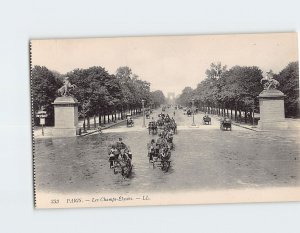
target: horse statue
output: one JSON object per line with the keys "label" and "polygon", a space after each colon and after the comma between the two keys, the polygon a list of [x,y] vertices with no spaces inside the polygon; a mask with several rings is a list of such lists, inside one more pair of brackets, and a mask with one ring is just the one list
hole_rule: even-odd
{"label": "horse statue", "polygon": [[64,79],[63,86],[61,87],[57,90],[58,94],[60,94],[62,96],[68,96],[70,95],[69,92],[72,88],[73,89],[77,87],[75,84],[71,84],[69,80],[69,77],[67,77]]}
{"label": "horse statue", "polygon": [[264,90],[277,89],[277,87],[281,84],[278,81],[273,78],[273,73],[271,69],[270,71],[266,73],[266,76],[261,79],[260,83],[263,85],[264,89]]}

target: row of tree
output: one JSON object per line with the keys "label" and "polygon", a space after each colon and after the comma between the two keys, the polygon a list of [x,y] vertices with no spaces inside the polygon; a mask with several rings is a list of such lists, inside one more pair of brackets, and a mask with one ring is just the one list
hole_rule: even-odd
{"label": "row of tree", "polygon": [[47,125],[53,125],[54,117],[54,111],[52,103],[58,96],[57,89],[63,85],[63,78],[67,76],[72,84],[76,84],[76,88],[70,92],[79,102],[79,116],[87,120],[88,128],[90,116],[99,119],[100,123],[105,123],[110,120],[114,121],[117,119],[124,119],[126,111],[132,114],[136,114],[141,111],[143,99],[145,107],[157,107],[165,103],[165,97],[162,91],[158,90],[153,92],[150,91],[150,83],[142,80],[128,67],[121,67],[117,69],[116,74],[109,74],[103,67],[97,66],[84,69],[75,69],[63,75],[57,72],[48,70],[46,67],[36,66],[32,70],[31,76],[32,78],[32,100],[33,108],[35,112],[42,108],[48,112]]}
{"label": "row of tree", "polygon": [[[259,102],[257,97],[263,89],[260,81],[263,77],[263,73],[262,70],[255,66],[250,67],[244,66],[235,66],[229,69],[225,66],[222,66],[221,63],[212,63],[210,67],[206,72],[206,77],[203,81],[199,83],[195,89],[189,87],[185,87],[181,94],[177,99],[177,103],[184,106],[191,106],[193,100],[196,107],[205,112],[224,116],[226,115],[239,120],[243,119],[245,122],[249,121],[253,121],[254,112],[259,112]],[[280,72],[273,77],[280,82],[279,90],[280,90],[286,95],[285,102],[286,117],[295,117],[299,116],[299,77],[298,62],[292,62]]]}

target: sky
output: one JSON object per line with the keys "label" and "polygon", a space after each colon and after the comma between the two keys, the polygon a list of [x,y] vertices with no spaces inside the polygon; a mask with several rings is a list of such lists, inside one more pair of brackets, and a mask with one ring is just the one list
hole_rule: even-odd
{"label": "sky", "polygon": [[71,39],[31,40],[31,58],[32,66],[36,65],[45,66],[49,69],[57,71],[63,74],[76,68],[87,68],[93,66],[103,66],[110,74],[115,74],[118,67],[123,66],[127,66],[131,68],[133,72],[138,75],[140,79],[145,80],[151,83],[151,90],[162,90],[166,96],[168,92],[173,92],[177,95],[180,94],[184,87],[188,86],[195,88],[199,82],[205,78],[205,72],[209,67],[212,62],[220,62],[229,68],[236,65],[245,66],[257,66],[265,72],[271,69],[277,73],[293,61],[298,61],[298,56],[297,33],[270,33],[266,34],[240,34],[218,35],[178,36],[136,37],[103,38]]}

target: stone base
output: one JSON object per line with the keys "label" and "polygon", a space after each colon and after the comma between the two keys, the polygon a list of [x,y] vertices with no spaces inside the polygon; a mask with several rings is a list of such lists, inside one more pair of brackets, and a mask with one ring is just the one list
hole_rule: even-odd
{"label": "stone base", "polygon": [[73,137],[77,135],[78,135],[78,129],[74,128],[54,128],[52,133],[53,135],[53,137]]}
{"label": "stone base", "polygon": [[263,130],[287,130],[288,128],[288,122],[286,121],[268,121],[270,122],[263,121],[259,120],[261,121],[258,121],[258,129]]}

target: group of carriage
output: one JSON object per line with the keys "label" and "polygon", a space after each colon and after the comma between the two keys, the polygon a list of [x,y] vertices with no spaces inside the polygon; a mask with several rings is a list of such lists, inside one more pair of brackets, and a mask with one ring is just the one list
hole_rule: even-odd
{"label": "group of carriage", "polygon": [[154,121],[149,122],[148,128],[149,130],[149,134],[153,135],[158,134],[157,140],[153,139],[151,141],[147,146],[149,162],[152,163],[153,168],[160,167],[163,171],[167,172],[169,170],[171,162],[170,160],[171,156],[171,150],[175,150],[175,146],[173,140],[173,135],[177,133],[177,125],[174,119],[172,119],[167,115],[160,113],[159,118],[156,122]]}
{"label": "group of carriage", "polygon": [[[154,135],[158,135],[157,140],[152,139],[150,143],[147,145],[149,162],[152,163],[153,168],[160,167],[163,171],[167,172],[171,165],[171,151],[175,149],[175,146],[173,142],[173,135],[177,133],[177,125],[174,119],[170,118],[168,114],[161,113],[157,116],[160,118],[156,121],[153,120],[149,122],[148,127],[148,133]],[[113,164],[113,169],[115,174],[119,173],[125,178],[129,177],[131,173],[132,169],[132,155],[128,149],[120,149],[117,155],[110,153],[109,155],[109,159]],[[232,130],[232,122],[230,118],[225,117],[220,120],[220,130]],[[206,113],[203,117],[203,125],[211,125],[211,118]],[[127,119],[127,127],[135,125],[133,121],[129,116]],[[149,110],[149,114],[151,113]],[[146,115],[147,118],[147,112]]]}
{"label": "group of carriage", "polygon": [[[222,131],[226,130],[227,132],[227,130],[231,131],[232,129],[232,122],[230,118],[226,117],[225,117],[220,120],[220,128]],[[207,115],[206,114],[203,118],[203,124],[206,125],[211,125],[211,118]]]}
{"label": "group of carriage", "polygon": [[[226,117],[223,117],[220,121],[220,129],[224,131],[229,131],[227,130],[231,131],[232,129],[232,120],[228,117],[224,116]],[[205,116],[204,114],[202,121],[204,126],[205,125],[211,125],[211,117],[209,116],[205,113]],[[186,110],[186,115],[189,116],[193,115],[192,114],[192,111],[189,109]]]}
{"label": "group of carriage", "polygon": [[153,120],[149,122],[148,127],[148,133],[154,135],[156,135],[158,132],[158,130],[165,130],[165,129],[173,132],[173,134],[176,134],[177,132],[177,125],[174,119],[170,118],[168,114],[166,115],[162,113],[157,116],[160,118],[156,121]]}

